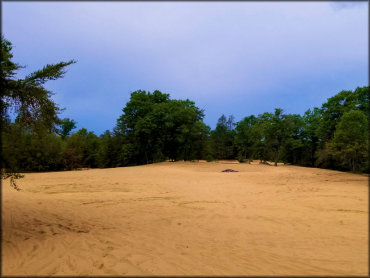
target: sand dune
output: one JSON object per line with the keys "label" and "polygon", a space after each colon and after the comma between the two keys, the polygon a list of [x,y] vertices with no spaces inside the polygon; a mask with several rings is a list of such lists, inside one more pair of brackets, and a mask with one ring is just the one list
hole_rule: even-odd
{"label": "sand dune", "polygon": [[[233,164],[197,162],[165,162],[152,165],[122,168],[28,174],[18,183],[22,190],[18,192],[10,188],[7,180],[2,184],[2,275],[368,275],[368,180],[366,176],[327,170],[290,166],[273,166],[253,164]],[[225,173],[221,171],[228,167],[239,172]]]}

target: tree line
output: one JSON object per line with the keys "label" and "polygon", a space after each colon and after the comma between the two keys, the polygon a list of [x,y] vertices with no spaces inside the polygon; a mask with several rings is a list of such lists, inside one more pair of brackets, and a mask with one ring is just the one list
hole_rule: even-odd
{"label": "tree line", "polygon": [[359,87],[354,91],[342,91],[330,98],[319,108],[308,109],[303,115],[295,114],[284,114],[282,109],[278,108],[272,113],[266,112],[257,116],[253,115],[245,117],[242,121],[231,124],[233,117],[226,119],[224,115],[219,119],[216,129],[210,135],[214,158],[236,158],[240,161],[247,161],[251,159],[259,159],[263,162],[273,161],[275,165],[279,162],[305,166],[327,168],[348,171],[370,172],[368,161],[369,155],[368,140],[369,122],[369,87]]}
{"label": "tree line", "polygon": [[[149,92],[139,90],[132,93],[113,129],[107,130],[99,136],[83,128],[74,132],[77,123],[72,119],[59,117],[62,110],[51,98],[52,93],[44,88],[45,82],[63,77],[67,67],[76,61],[62,62],[46,66],[22,79],[16,79],[16,72],[22,67],[12,61],[12,44],[2,37],[1,44],[1,81],[3,90],[1,97],[1,134],[2,152],[1,167],[4,175],[14,177],[15,173],[31,171],[48,171],[69,170],[81,168],[100,168],[139,165],[169,160],[200,160],[237,159],[241,162],[248,162],[253,159],[259,159],[263,164],[267,161],[290,163],[298,165],[364,172],[369,172],[368,155],[369,105],[369,87],[359,87],[353,91],[342,91],[330,98],[320,107],[307,110],[303,115],[295,114],[285,114],[283,110],[278,108],[271,112],[248,116],[236,123],[234,117],[222,115],[213,130],[203,122],[204,111],[198,108],[192,100],[172,100],[169,95],[159,91]],[[15,115],[12,121],[10,115]]]}

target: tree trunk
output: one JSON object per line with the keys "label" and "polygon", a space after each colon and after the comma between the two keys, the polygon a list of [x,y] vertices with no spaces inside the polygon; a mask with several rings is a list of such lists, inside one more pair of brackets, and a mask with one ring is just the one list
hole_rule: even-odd
{"label": "tree trunk", "polygon": [[355,172],[356,168],[356,163],[354,158],[352,161],[352,171]]}
{"label": "tree trunk", "polygon": [[316,144],[316,140],[314,141],[312,141],[311,152],[311,165],[313,168],[315,164],[315,160]]}
{"label": "tree trunk", "polygon": [[275,155],[274,167],[275,166],[277,166],[278,156],[278,150]]}

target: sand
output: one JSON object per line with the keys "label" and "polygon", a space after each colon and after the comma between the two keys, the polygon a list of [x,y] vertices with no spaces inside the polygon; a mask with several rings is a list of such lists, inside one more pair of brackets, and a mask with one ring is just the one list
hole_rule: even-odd
{"label": "sand", "polygon": [[[18,192],[12,189],[5,180],[2,186],[2,275],[224,275],[368,275],[368,176],[328,170],[293,166],[273,166],[253,164],[225,164],[221,162],[165,162],[151,165],[121,168],[26,174],[19,184],[23,191]],[[223,173],[223,169],[232,169],[239,172]]]}

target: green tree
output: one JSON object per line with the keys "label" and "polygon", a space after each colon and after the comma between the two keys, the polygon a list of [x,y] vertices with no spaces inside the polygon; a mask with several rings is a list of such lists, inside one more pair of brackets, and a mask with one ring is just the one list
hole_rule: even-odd
{"label": "green tree", "polygon": [[308,161],[303,163],[311,166],[315,166],[316,157],[316,153],[318,149],[319,143],[321,139],[319,135],[319,130],[322,117],[320,108],[315,107],[313,110],[308,110],[303,114],[304,128],[302,134],[302,140],[304,145],[305,151],[305,161]]}
{"label": "green tree", "polygon": [[73,120],[68,118],[64,118],[59,121],[60,130],[59,131],[60,134],[62,139],[64,139],[69,136],[72,130],[76,128],[76,124],[78,124]]}
{"label": "green tree", "polygon": [[265,113],[259,116],[262,123],[264,137],[265,145],[271,152],[275,167],[279,159],[281,148],[286,138],[286,128],[284,124],[284,119],[282,115],[283,110],[277,107],[274,114],[269,113]]}
{"label": "green tree", "polygon": [[[1,113],[1,129],[3,133],[11,123],[10,118],[10,113],[15,116],[17,122],[23,129],[40,131],[41,129],[45,129],[50,132],[56,130],[56,125],[58,122],[58,115],[61,110],[51,97],[53,93],[44,88],[44,84],[50,80],[55,80],[64,76],[66,72],[65,68],[76,62],[72,60],[68,62],[62,62],[55,64],[48,64],[40,70],[34,72],[21,79],[16,79],[16,73],[22,66],[12,61],[13,57],[12,50],[12,44],[7,40],[1,37],[1,66],[0,81],[2,89],[0,101]],[[17,174],[18,168],[11,164],[6,164],[13,159],[7,158],[1,160],[1,169],[5,170],[2,177],[11,179],[11,184],[16,187],[14,179],[21,177]],[[13,155],[5,152],[6,155]]]}
{"label": "green tree", "polygon": [[305,151],[303,138],[304,128],[304,119],[300,115],[296,114],[290,114],[282,116],[284,123],[284,137],[282,151],[282,161],[287,162],[294,164],[304,164],[303,159],[304,161],[304,155]]}
{"label": "green tree", "polygon": [[157,90],[152,93],[140,90],[139,90],[132,93],[131,94],[130,100],[122,110],[123,114],[118,118],[116,126],[114,130],[117,135],[124,139],[122,140],[127,147],[122,147],[124,150],[124,155],[125,161],[121,162],[127,165],[136,164],[143,164],[151,162],[151,156],[153,152],[153,143],[154,137],[151,137],[151,133],[156,129],[148,115],[153,109],[154,105],[169,101],[169,94],[163,94]]}
{"label": "green tree", "polygon": [[197,151],[199,156],[199,144],[202,144],[207,129],[202,120],[204,116],[203,111],[196,107],[194,102],[187,100],[171,100],[171,101],[164,103],[155,106],[153,112],[148,115],[155,127],[156,134],[155,136],[157,139],[154,145],[157,147],[153,150],[156,152],[162,150],[161,153],[172,160],[181,160],[179,159],[190,160],[195,159]]}
{"label": "green tree", "polygon": [[321,116],[320,124],[317,133],[320,139],[318,145],[316,165],[320,167],[340,169],[342,164],[338,156],[333,156],[331,151],[328,148],[334,136],[334,133],[341,118],[346,112],[358,110],[362,111],[366,117],[369,117],[369,87],[358,87],[354,92],[350,91],[342,91],[327,100],[322,106],[320,110]]}
{"label": "green tree", "polygon": [[324,142],[326,142],[332,139],[337,125],[342,115],[346,112],[354,110],[360,110],[364,112],[367,117],[369,116],[369,87],[364,87],[360,88],[358,87],[354,92],[350,91],[342,91],[330,98],[323,104],[321,108],[322,118],[321,124],[319,129],[320,137],[322,137]]}
{"label": "green tree", "polygon": [[202,122],[204,116],[203,111],[196,107],[194,102],[187,100],[170,100],[168,94],[164,94],[159,91],[154,91],[153,93],[142,91],[136,91],[131,94],[130,100],[123,109],[123,114],[117,121],[117,125],[114,130],[116,135],[122,138],[122,153],[123,164],[143,164],[161,161],[167,158],[174,160],[182,159],[186,160],[193,159],[200,154],[199,147],[203,143],[207,128]]}
{"label": "green tree", "polygon": [[4,159],[7,159],[6,164],[11,166],[12,169],[16,169],[18,171],[44,171],[59,170],[63,169],[63,163],[61,157],[63,147],[61,138],[56,135],[56,134],[45,131],[33,132],[26,131],[17,124],[11,124],[7,129],[7,131],[2,133],[2,152]]}
{"label": "green tree", "polygon": [[120,166],[125,164],[123,162],[122,164],[120,152],[122,147],[121,145],[120,138],[111,133],[108,129],[100,136],[99,141],[99,147],[97,155],[98,166],[101,168],[115,167]]}
{"label": "green tree", "polygon": [[235,131],[235,144],[238,150],[239,154],[238,156],[241,161],[247,158],[251,159],[254,153],[254,147],[258,141],[258,137],[255,131],[254,125],[255,125],[257,120],[255,116],[251,114],[251,116],[246,117],[241,121],[236,124]]}
{"label": "green tree", "polygon": [[83,128],[74,133],[67,139],[65,148],[63,154],[64,162],[67,169],[72,169],[85,167],[90,168],[94,168],[98,166],[98,161],[97,159],[99,147],[99,139],[93,132],[89,132],[84,128]]}
{"label": "green tree", "polygon": [[365,116],[369,119],[369,115],[370,111],[369,107],[370,101],[370,93],[369,86],[364,86],[366,87],[357,87],[355,91],[354,90],[353,99],[354,105],[355,107],[363,112],[364,112]]}
{"label": "green tree", "polygon": [[356,171],[358,168],[358,164],[367,160],[368,158],[368,120],[364,112],[360,110],[356,110],[352,111],[349,111],[344,114],[338,124],[337,124],[333,139],[329,144],[329,153],[348,163],[351,171]]}
{"label": "green tree", "polygon": [[55,80],[64,76],[66,67],[76,61],[62,62],[55,64],[49,64],[44,67],[28,75],[23,79],[15,79],[16,71],[22,67],[11,60],[13,56],[11,52],[12,46],[10,42],[3,38],[1,39],[1,52],[2,52],[0,81],[2,85],[1,104],[2,109],[1,114],[2,124],[7,124],[3,121],[9,118],[9,111],[13,112],[22,124],[27,127],[31,127],[38,122],[41,122],[51,130],[55,129],[55,125],[58,121],[57,113],[60,113],[60,109],[56,103],[51,99],[53,93],[45,89],[43,85],[50,80]]}
{"label": "green tree", "polygon": [[227,119],[225,115],[222,115],[218,120],[215,130],[212,130],[210,134],[211,144],[212,148],[213,156],[218,159],[230,159],[235,158],[236,149],[234,144],[234,140],[235,132],[233,128],[234,127],[233,116],[231,116]]}

